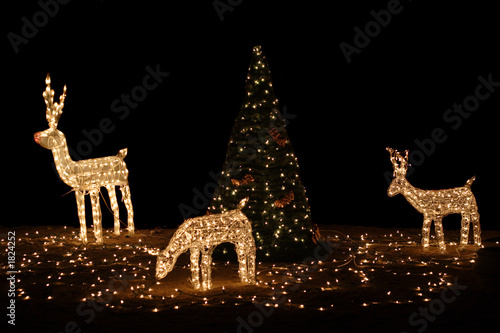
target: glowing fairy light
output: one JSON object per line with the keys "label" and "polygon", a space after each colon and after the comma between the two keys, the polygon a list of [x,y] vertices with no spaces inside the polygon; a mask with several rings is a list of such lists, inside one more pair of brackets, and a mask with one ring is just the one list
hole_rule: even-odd
{"label": "glowing fairy light", "polygon": [[102,218],[99,199],[100,188],[105,187],[108,192],[114,217],[114,234],[119,236],[120,230],[119,210],[114,186],[120,186],[123,198],[128,214],[128,230],[130,235],[134,233],[133,211],[128,180],[128,171],[124,159],[127,154],[127,148],[120,150],[116,156],[112,156],[78,161],[73,161],[70,157],[65,135],[57,129],[58,122],[63,110],[66,93],[66,85],[58,103],[53,103],[54,93],[50,86],[51,80],[47,73],[46,82],[46,90],[42,93],[46,104],[46,117],[49,125],[48,129],[34,134],[34,141],[43,147],[52,151],[57,171],[63,182],[70,186],[75,192],[80,223],[80,237],[83,243],[87,244],[87,230],[85,218],[85,194],[90,194],[92,206],[94,233],[98,245],[103,243],[102,227],[101,222]]}
{"label": "glowing fairy light", "polygon": [[[250,221],[241,210],[247,202],[248,198],[241,200],[236,209],[224,213],[207,215],[188,219],[179,227],[172,237],[167,248],[158,254],[156,268],[156,279],[162,279],[172,270],[179,255],[190,249],[192,282],[195,289],[209,290],[212,286],[211,272],[212,252],[217,245],[227,242],[234,243],[239,263],[239,275],[242,282],[251,284],[255,284],[255,255],[256,249]],[[200,252],[201,254],[201,274],[202,280],[200,284]]]}
{"label": "glowing fairy light", "polygon": [[429,237],[431,224],[434,220],[435,229],[440,251],[445,253],[446,247],[444,236],[442,222],[442,218],[450,214],[462,214],[460,243],[462,247],[468,244],[469,226],[471,221],[473,223],[474,233],[474,244],[479,247],[481,245],[480,228],[478,209],[475,198],[470,188],[476,177],[470,178],[463,187],[440,190],[424,190],[413,187],[406,178],[406,174],[408,167],[408,150],[406,150],[404,157],[399,151],[386,147],[390,154],[390,158],[394,171],[394,178],[387,191],[388,195],[392,197],[400,192],[416,210],[424,215],[424,221],[422,231],[422,243],[424,251],[428,249],[429,245]]}

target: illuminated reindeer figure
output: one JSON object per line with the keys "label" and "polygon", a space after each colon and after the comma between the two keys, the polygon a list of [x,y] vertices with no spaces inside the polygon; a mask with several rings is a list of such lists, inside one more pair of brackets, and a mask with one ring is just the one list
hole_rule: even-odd
{"label": "illuminated reindeer figure", "polygon": [[405,154],[403,157],[397,150],[387,147],[394,170],[394,178],[387,191],[389,197],[393,197],[400,192],[406,199],[416,210],[424,215],[424,221],[422,231],[422,243],[424,251],[428,249],[429,245],[429,237],[431,222],[434,221],[436,235],[438,242],[440,251],[445,252],[446,248],[443,231],[442,218],[450,214],[461,214],[462,218],[461,225],[460,247],[468,245],[469,225],[472,220],[474,231],[474,245],[481,246],[480,227],[478,209],[475,198],[470,188],[475,179],[475,176],[469,179],[464,186],[450,189],[438,190],[424,190],[413,187],[405,177],[408,167],[408,150],[405,150]]}
{"label": "illuminated reindeer figure", "polygon": [[114,216],[114,235],[120,235],[120,229],[119,210],[114,186],[120,186],[128,215],[128,230],[130,235],[134,233],[133,211],[128,180],[128,170],[123,160],[127,153],[127,148],[120,150],[116,156],[112,156],[78,161],[73,161],[70,157],[66,140],[64,134],[56,128],[62,112],[66,95],[66,85],[59,100],[59,104],[53,102],[54,92],[50,86],[51,81],[48,73],[45,81],[47,86],[43,94],[46,105],[46,118],[49,125],[48,129],[34,134],[34,140],[43,147],[52,151],[57,171],[63,182],[72,187],[75,192],[80,223],[80,237],[83,243],[87,245],[87,230],[85,216],[85,194],[90,193],[92,206],[94,233],[98,245],[103,243],[101,219],[102,220],[99,198],[100,187],[106,187],[108,192]]}
{"label": "illuminated reindeer figure", "polygon": [[[212,252],[217,245],[227,242],[233,243],[238,257],[239,265],[239,275],[242,282],[251,284],[255,284],[255,258],[256,248],[250,221],[241,211],[249,198],[242,199],[236,209],[222,213],[202,216],[188,219],[179,227],[172,237],[167,248],[158,254],[156,268],[156,279],[162,279],[173,270],[176,261],[180,254],[190,250],[192,282],[195,289],[207,290],[212,288],[211,273]],[[201,270],[202,282],[200,285],[200,261],[199,261],[201,251]]]}

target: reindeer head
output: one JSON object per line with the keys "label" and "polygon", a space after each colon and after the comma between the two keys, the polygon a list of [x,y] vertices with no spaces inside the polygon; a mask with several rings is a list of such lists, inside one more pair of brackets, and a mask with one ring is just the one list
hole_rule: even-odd
{"label": "reindeer head", "polygon": [[160,252],[157,257],[156,272],[156,278],[158,279],[162,279],[169,273],[173,270],[175,264],[176,258],[171,255],[170,253],[164,254]]}
{"label": "reindeer head", "polygon": [[49,127],[47,130],[35,133],[34,138],[35,142],[47,149],[53,149],[65,144],[65,138],[63,133],[57,129],[58,122],[62,112],[66,95],[66,86],[64,86],[63,93],[60,97],[59,102],[53,103],[54,95],[54,90],[52,90],[50,86],[51,80],[48,73],[45,81],[47,86],[45,91],[42,93],[46,104],[46,117]]}
{"label": "reindeer head", "polygon": [[408,150],[405,150],[405,155],[404,156],[399,152],[387,146],[386,150],[390,152],[390,159],[393,166],[394,173],[393,174],[394,178],[391,183],[387,191],[388,196],[392,197],[401,192],[402,187],[406,181],[406,174],[408,167]]}

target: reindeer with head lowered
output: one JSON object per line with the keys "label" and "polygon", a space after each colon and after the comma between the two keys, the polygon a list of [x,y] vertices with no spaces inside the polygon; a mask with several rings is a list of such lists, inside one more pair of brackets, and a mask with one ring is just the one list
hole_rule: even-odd
{"label": "reindeer with head lowered", "polygon": [[133,210],[128,179],[128,171],[124,159],[127,154],[127,148],[123,149],[115,156],[106,157],[76,161],[71,160],[65,136],[61,131],[57,129],[59,119],[61,115],[66,95],[66,86],[64,86],[63,93],[60,97],[59,103],[53,101],[55,92],[50,87],[51,81],[50,77],[47,73],[46,82],[46,90],[42,93],[46,104],[46,119],[50,128],[34,134],[34,141],[43,147],[52,151],[57,171],[63,182],[70,186],[75,192],[80,223],[80,237],[83,243],[87,245],[87,231],[85,215],[85,194],[89,193],[91,198],[95,240],[98,245],[103,243],[102,227],[101,222],[102,218],[99,200],[100,187],[105,187],[108,192],[114,217],[114,235],[120,235],[120,227],[119,210],[115,190],[115,185],[120,187],[128,214],[128,234],[134,234]]}
{"label": "reindeer with head lowered", "polygon": [[479,216],[478,209],[475,198],[470,188],[475,179],[475,176],[469,179],[464,186],[450,189],[436,190],[424,190],[413,187],[406,178],[406,174],[408,167],[408,150],[405,150],[404,156],[399,152],[391,148],[387,147],[394,170],[394,177],[387,191],[388,196],[392,197],[397,194],[401,193],[406,199],[416,210],[424,215],[424,219],[422,231],[422,244],[424,251],[429,249],[429,240],[430,228],[432,221],[434,221],[436,236],[439,246],[440,252],[446,252],[446,246],[443,231],[442,218],[450,214],[461,214],[462,218],[461,225],[461,229],[460,246],[463,247],[468,244],[469,226],[471,221],[473,223],[474,239],[474,244],[479,247],[481,244]]}
{"label": "reindeer with head lowered", "polygon": [[[234,244],[238,259],[239,265],[238,271],[241,282],[249,284],[255,284],[255,258],[256,248],[253,236],[251,223],[243,212],[241,211],[248,201],[248,197],[240,201],[235,209],[218,214],[213,214],[187,219],[179,227],[170,240],[168,246],[157,255],[156,278],[161,279],[171,272],[180,254],[190,250],[192,282],[195,289],[208,290],[212,288],[211,267],[213,250],[219,244],[228,242]],[[200,279],[200,266],[201,268],[201,282]]]}

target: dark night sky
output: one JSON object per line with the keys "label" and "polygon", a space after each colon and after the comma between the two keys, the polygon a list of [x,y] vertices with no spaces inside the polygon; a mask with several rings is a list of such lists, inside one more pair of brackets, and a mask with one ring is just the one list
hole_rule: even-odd
{"label": "dark night sky", "polygon": [[[467,118],[444,120],[447,110],[475,95],[479,76],[500,83],[499,18],[492,2],[468,4],[453,2],[437,5],[432,1],[401,1],[397,7],[394,1],[336,1],[332,7],[329,2],[279,1],[242,1],[220,19],[211,1],[140,2],[96,0],[62,4],[45,22],[41,5],[34,1],[3,11],[3,52],[6,56],[3,78],[5,82],[3,112],[8,115],[4,127],[3,154],[4,194],[9,197],[1,225],[61,224],[79,226],[74,193],[62,196],[71,189],[61,182],[52,167],[52,154],[33,142],[33,133],[47,128],[42,92],[46,73],[50,71],[56,96],[60,96],[64,84],[68,85],[68,95],[58,128],[65,133],[69,144],[75,151],[103,119],[109,119],[112,128],[83,158],[115,155],[120,148],[128,147],[127,162],[137,227],[176,226],[182,222],[178,204],[192,205],[194,188],[202,189],[211,179],[209,173],[220,171],[225,156],[229,134],[243,99],[245,79],[253,45],[262,45],[269,61],[275,90],[280,106],[296,117],[289,122],[288,132],[298,158],[315,222],[321,224],[338,224],[421,227],[422,217],[401,197],[387,198],[384,172],[392,170],[386,146],[413,151],[420,149],[415,141],[428,142],[437,128],[441,128],[446,138],[425,155],[408,179],[416,187],[433,189],[461,186],[474,174],[478,177],[472,188],[477,198],[483,228],[498,229],[496,179],[500,91],[491,92]],[[374,17],[371,11],[387,10],[388,6],[397,11],[385,27],[381,27],[348,63],[339,45],[342,41],[353,46],[357,27],[362,30]],[[170,74],[127,113],[113,109],[113,102],[128,93],[143,82],[147,66]],[[24,33],[32,33],[16,51],[8,36],[23,34],[23,25],[39,20],[36,33],[25,27]],[[444,229],[459,229],[459,216],[444,219]],[[112,227],[112,217],[103,204],[104,227]],[[87,210],[87,221],[90,226],[91,214]]]}

